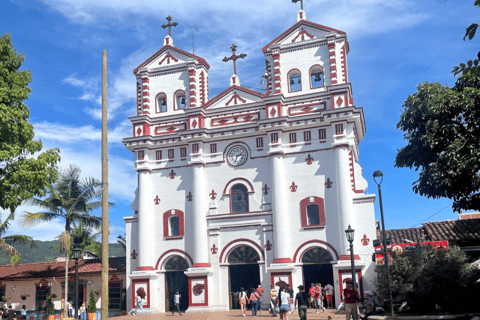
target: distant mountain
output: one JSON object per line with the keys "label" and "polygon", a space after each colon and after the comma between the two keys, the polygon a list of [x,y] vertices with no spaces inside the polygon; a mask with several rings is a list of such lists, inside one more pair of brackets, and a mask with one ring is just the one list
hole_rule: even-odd
{"label": "distant mountain", "polygon": [[[59,241],[55,240],[56,241],[35,241],[36,247],[32,248],[28,245],[15,245],[15,247],[22,255],[20,262],[20,264],[40,262],[49,262],[54,260],[55,258],[63,256],[59,249]],[[125,251],[121,245],[117,243],[109,243],[109,257],[119,257],[126,256]],[[0,251],[0,265],[10,264],[10,258],[4,253]]]}

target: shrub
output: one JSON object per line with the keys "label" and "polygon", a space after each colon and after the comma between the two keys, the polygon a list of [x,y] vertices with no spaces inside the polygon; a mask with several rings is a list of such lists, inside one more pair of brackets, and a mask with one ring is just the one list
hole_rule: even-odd
{"label": "shrub", "polygon": [[51,300],[52,300],[52,296],[48,296],[47,299],[47,306],[46,311],[48,315],[54,315],[55,312],[54,305]]}
{"label": "shrub", "polygon": [[97,310],[96,303],[94,295],[94,293],[93,289],[91,289],[89,295],[89,299],[87,307],[87,313],[96,313]]}

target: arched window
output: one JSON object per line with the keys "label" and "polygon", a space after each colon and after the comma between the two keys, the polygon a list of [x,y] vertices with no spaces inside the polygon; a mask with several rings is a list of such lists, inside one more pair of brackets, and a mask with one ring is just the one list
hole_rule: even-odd
{"label": "arched window", "polygon": [[248,191],[246,187],[242,184],[235,184],[231,189],[230,193],[231,209],[231,213],[243,213],[248,212],[249,208],[248,203]]}
{"label": "arched window", "polygon": [[316,196],[312,196],[304,199],[300,201],[300,205],[301,221],[303,228],[316,227],[323,227],[326,225],[325,216],[325,208],[324,199]]}
{"label": "arched window", "polygon": [[301,91],[302,90],[301,79],[301,72],[297,69],[293,69],[289,71],[288,76],[288,84],[289,92]]}
{"label": "arched window", "polygon": [[333,259],[332,255],[328,252],[328,250],[318,247],[314,247],[305,252],[302,257],[301,262],[305,264],[306,263],[318,264],[325,263],[329,263],[334,260]]}
{"label": "arched window", "polygon": [[324,85],[324,79],[323,68],[319,65],[315,65],[310,68],[310,83],[311,89],[323,87]]}
{"label": "arched window", "polygon": [[166,211],[163,215],[164,233],[164,238],[168,239],[169,238],[176,238],[174,239],[180,238],[184,236],[184,213],[179,210],[174,209]]}
{"label": "arched window", "polygon": [[185,92],[182,90],[177,90],[174,95],[174,109],[177,110],[185,109],[186,105],[186,99]]}
{"label": "arched window", "polygon": [[228,257],[228,263],[231,264],[256,264],[260,259],[260,258],[256,250],[249,246],[243,245],[232,250]]}
{"label": "arched window", "polygon": [[183,258],[178,256],[174,256],[170,258],[165,265],[165,271],[186,271],[189,267],[188,262]]}
{"label": "arched window", "polygon": [[156,113],[166,112],[167,110],[167,97],[165,93],[158,93],[156,97]]}

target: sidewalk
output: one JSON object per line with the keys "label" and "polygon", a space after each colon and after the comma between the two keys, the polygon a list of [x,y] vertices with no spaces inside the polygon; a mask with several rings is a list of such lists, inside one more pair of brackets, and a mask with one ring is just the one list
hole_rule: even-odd
{"label": "sidewalk", "polygon": [[[234,310],[230,311],[217,312],[205,313],[183,313],[181,319],[184,320],[211,320],[238,319],[242,318],[241,310]],[[131,316],[130,315],[112,318],[118,320],[128,319],[131,320],[157,320],[179,318],[181,317],[176,312],[174,317],[169,313],[159,313],[157,314]],[[336,309],[328,309],[324,312],[320,311],[317,315],[314,310],[308,310],[307,319],[322,319],[326,320],[330,315],[332,320],[337,319],[345,320],[345,314],[335,314]],[[262,310],[262,315],[258,315],[255,317],[251,316],[251,311],[247,310],[245,317],[245,319],[279,319],[279,316],[275,317],[270,316],[267,310]],[[298,320],[299,318],[297,310],[292,314],[288,316],[289,320]]]}

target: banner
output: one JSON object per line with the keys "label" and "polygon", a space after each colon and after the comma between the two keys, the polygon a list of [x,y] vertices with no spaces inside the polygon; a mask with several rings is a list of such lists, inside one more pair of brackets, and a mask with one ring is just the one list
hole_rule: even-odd
{"label": "banner", "polygon": [[[387,255],[390,255],[390,251],[394,251],[397,255],[405,252],[411,252],[417,249],[417,243],[404,243],[402,244],[397,244],[387,245]],[[420,245],[425,247],[428,246],[449,248],[448,241],[431,241],[429,242],[421,242]],[[383,245],[375,247],[375,256],[377,264],[384,264]],[[392,261],[390,257],[389,262]]]}

